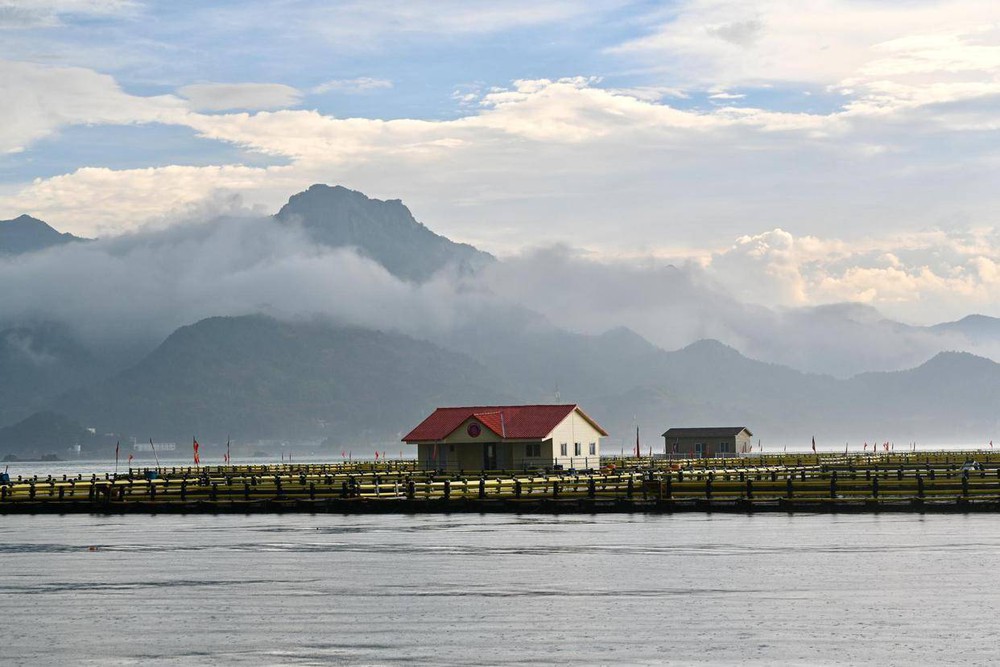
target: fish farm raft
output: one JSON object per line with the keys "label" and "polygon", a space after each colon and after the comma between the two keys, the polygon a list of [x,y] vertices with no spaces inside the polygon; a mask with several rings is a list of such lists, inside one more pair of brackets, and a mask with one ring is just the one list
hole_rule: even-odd
{"label": "fish farm raft", "polygon": [[414,461],[345,463],[134,468],[119,474],[4,478],[0,484],[0,513],[247,513],[270,512],[396,513],[501,512],[519,513],[696,512],[1000,512],[1000,456],[980,451],[845,456],[841,455],[764,455],[740,458],[673,460],[641,458],[606,458],[600,471],[480,471],[456,474],[420,469]]}

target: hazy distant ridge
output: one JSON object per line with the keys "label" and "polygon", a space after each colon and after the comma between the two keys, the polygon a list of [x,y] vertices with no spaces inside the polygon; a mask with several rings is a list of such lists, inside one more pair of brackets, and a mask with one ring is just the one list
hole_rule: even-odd
{"label": "hazy distant ridge", "polygon": [[493,261],[492,256],[470,245],[457,243],[435,233],[416,220],[408,208],[399,200],[378,200],[340,186],[317,185],[303,192],[292,196],[274,217],[284,224],[300,224],[315,242],[332,247],[355,247],[364,255],[373,259],[397,276],[406,280],[421,282],[443,267],[453,266],[462,271],[473,271]]}
{"label": "hazy distant ridge", "polygon": [[22,215],[10,220],[0,220],[0,255],[17,255],[36,251],[68,243],[87,240],[68,233],[60,233],[46,223],[28,215]]}

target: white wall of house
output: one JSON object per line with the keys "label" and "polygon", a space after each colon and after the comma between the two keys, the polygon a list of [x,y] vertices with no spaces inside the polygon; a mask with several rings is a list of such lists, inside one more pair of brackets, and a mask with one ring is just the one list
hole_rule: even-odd
{"label": "white wall of house", "polygon": [[[553,463],[561,465],[565,468],[575,468],[579,469],[596,468],[600,467],[600,445],[601,433],[575,409],[549,434],[553,450],[552,459]],[[590,452],[593,444],[593,453]]]}

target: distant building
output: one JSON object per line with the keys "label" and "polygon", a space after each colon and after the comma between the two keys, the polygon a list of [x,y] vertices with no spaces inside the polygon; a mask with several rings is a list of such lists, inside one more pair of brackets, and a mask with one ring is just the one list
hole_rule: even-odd
{"label": "distant building", "polygon": [[417,446],[418,464],[434,469],[477,471],[482,470],[514,470],[560,466],[580,469],[597,468],[600,464],[600,438],[607,436],[607,432],[576,405],[528,405],[512,406],[444,407],[436,410],[401,440]]}
{"label": "distant building", "polygon": [[747,427],[738,426],[734,427],[716,427],[672,428],[663,433],[667,455],[697,458],[723,456],[734,456],[749,452],[752,446],[752,433]]}
{"label": "distant building", "polygon": [[133,451],[140,452],[158,451],[160,452],[171,451],[176,451],[177,447],[177,444],[173,442],[168,442],[156,443],[154,448],[153,444],[146,442],[137,442],[133,444]]}

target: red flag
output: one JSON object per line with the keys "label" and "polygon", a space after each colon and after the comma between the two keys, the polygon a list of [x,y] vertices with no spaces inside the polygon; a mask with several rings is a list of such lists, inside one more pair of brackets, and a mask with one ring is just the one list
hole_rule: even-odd
{"label": "red flag", "polygon": [[867,451],[868,445],[869,444],[865,441],[864,443],[863,450],[866,451]]}
{"label": "red flag", "polygon": [[812,440],[812,450],[815,454],[816,452],[816,448],[815,437],[813,437]]}
{"label": "red flag", "polygon": [[116,442],[116,448],[115,452],[116,460],[118,459],[119,453],[120,441],[118,442]]}
{"label": "red flag", "polygon": [[379,459],[379,453],[376,449],[375,454],[375,461],[378,461]]}
{"label": "red flag", "polygon": [[128,462],[130,465],[132,461],[134,457],[133,458],[133,454],[130,453],[128,457]]}
{"label": "red flag", "polygon": [[200,464],[200,457],[199,452],[200,446],[196,439],[193,438],[193,460],[196,465]]}

